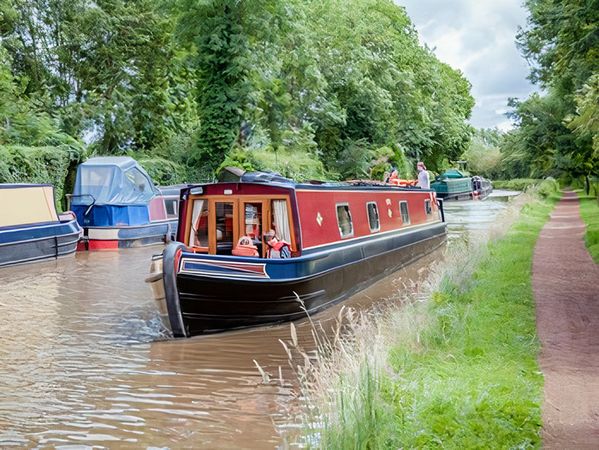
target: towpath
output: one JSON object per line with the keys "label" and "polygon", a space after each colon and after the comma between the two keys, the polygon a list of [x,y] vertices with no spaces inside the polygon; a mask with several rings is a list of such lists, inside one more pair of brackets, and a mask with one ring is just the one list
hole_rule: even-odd
{"label": "towpath", "polygon": [[599,449],[599,265],[595,264],[584,245],[585,226],[580,217],[578,196],[572,192],[565,192],[542,231],[536,245],[533,262],[533,287],[537,309],[537,328],[542,347],[540,358],[540,363],[545,379],[543,412],[543,447],[549,449]]}

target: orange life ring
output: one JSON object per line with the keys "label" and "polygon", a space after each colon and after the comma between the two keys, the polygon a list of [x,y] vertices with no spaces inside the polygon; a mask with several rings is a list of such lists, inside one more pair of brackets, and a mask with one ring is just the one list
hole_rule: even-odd
{"label": "orange life ring", "polygon": [[237,256],[251,256],[255,257],[259,256],[257,248],[253,243],[250,237],[246,236],[242,236],[235,247],[232,251],[232,255]]}

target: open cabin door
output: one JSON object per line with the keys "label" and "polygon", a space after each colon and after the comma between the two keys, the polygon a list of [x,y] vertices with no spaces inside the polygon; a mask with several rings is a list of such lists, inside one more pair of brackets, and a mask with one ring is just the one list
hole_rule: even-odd
{"label": "open cabin door", "polygon": [[242,235],[249,237],[257,248],[258,252],[261,257],[266,257],[266,246],[263,242],[263,234],[271,228],[269,221],[271,216],[270,207],[270,201],[263,199],[241,199],[239,203],[240,217],[241,221],[240,228]]}
{"label": "open cabin door", "polygon": [[210,204],[209,209],[209,254],[215,254],[230,255],[239,237],[238,216],[238,199],[209,199]]}

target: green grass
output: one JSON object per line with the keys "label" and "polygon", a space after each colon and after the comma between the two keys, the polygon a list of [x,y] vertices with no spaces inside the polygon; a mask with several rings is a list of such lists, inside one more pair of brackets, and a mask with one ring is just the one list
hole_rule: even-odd
{"label": "green grass", "polygon": [[536,332],[534,303],[531,285],[531,269],[533,249],[539,232],[546,220],[551,207],[550,203],[540,203],[532,207],[526,207],[521,219],[501,241],[489,245],[489,252],[466,290],[450,284],[438,295],[431,312],[436,321],[425,336],[421,353],[415,354],[400,347],[393,350],[392,367],[405,381],[395,385],[395,398],[403,400],[396,403],[396,416],[404,418],[397,440],[398,446],[407,447],[493,448],[534,447],[539,446],[540,408],[543,381],[537,363],[538,343]]}
{"label": "green grass", "polygon": [[584,192],[579,192],[580,202],[580,214],[586,225],[585,239],[585,243],[594,261],[599,264],[599,200],[597,197],[584,195]]}
{"label": "green grass", "polygon": [[[335,449],[458,448],[538,448],[540,443],[542,387],[543,379],[537,361],[539,343],[536,334],[535,309],[531,283],[532,256],[536,240],[555,203],[555,198],[525,204],[518,220],[500,240],[491,243],[472,259],[478,262],[471,276],[460,274],[460,270],[448,271],[438,288],[426,301],[404,307],[399,311],[409,323],[408,332],[400,325],[395,339],[379,338],[379,332],[351,356],[360,370],[348,377],[342,369],[327,382],[320,382],[320,395],[328,399],[329,409],[321,408],[317,419],[310,423],[307,441],[319,448]],[[376,343],[382,340],[391,343],[384,348],[384,364],[376,365]],[[328,368],[334,370],[337,363],[333,361]],[[349,353],[348,346],[341,353]]]}

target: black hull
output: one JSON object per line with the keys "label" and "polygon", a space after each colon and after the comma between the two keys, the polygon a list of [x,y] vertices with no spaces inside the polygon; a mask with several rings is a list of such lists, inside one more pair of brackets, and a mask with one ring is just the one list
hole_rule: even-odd
{"label": "black hull", "polygon": [[[325,271],[309,277],[289,280],[270,280],[266,283],[247,280],[214,278],[180,273],[175,277],[165,272],[165,286],[170,320],[175,336],[190,336],[244,327],[295,320],[317,312],[345,299],[375,282],[438,248],[446,241],[445,226],[419,232],[409,244]],[[165,267],[172,266],[165,251]]]}
{"label": "black hull", "polygon": [[47,260],[55,259],[72,254],[76,251],[80,233],[79,231],[65,235],[41,238],[27,241],[19,241],[9,244],[5,244],[0,247],[0,267],[21,264],[37,262]]}
{"label": "black hull", "polygon": [[490,189],[486,189],[476,193],[472,191],[468,191],[464,192],[449,194],[437,194],[437,197],[445,201],[452,201],[471,200],[475,199],[480,200],[485,200],[492,192],[492,188]]}
{"label": "black hull", "polygon": [[447,194],[449,193],[437,193],[437,197],[443,199],[444,201],[461,200],[468,200],[472,199],[472,195],[473,195],[472,191],[466,191],[462,192],[454,193]]}

